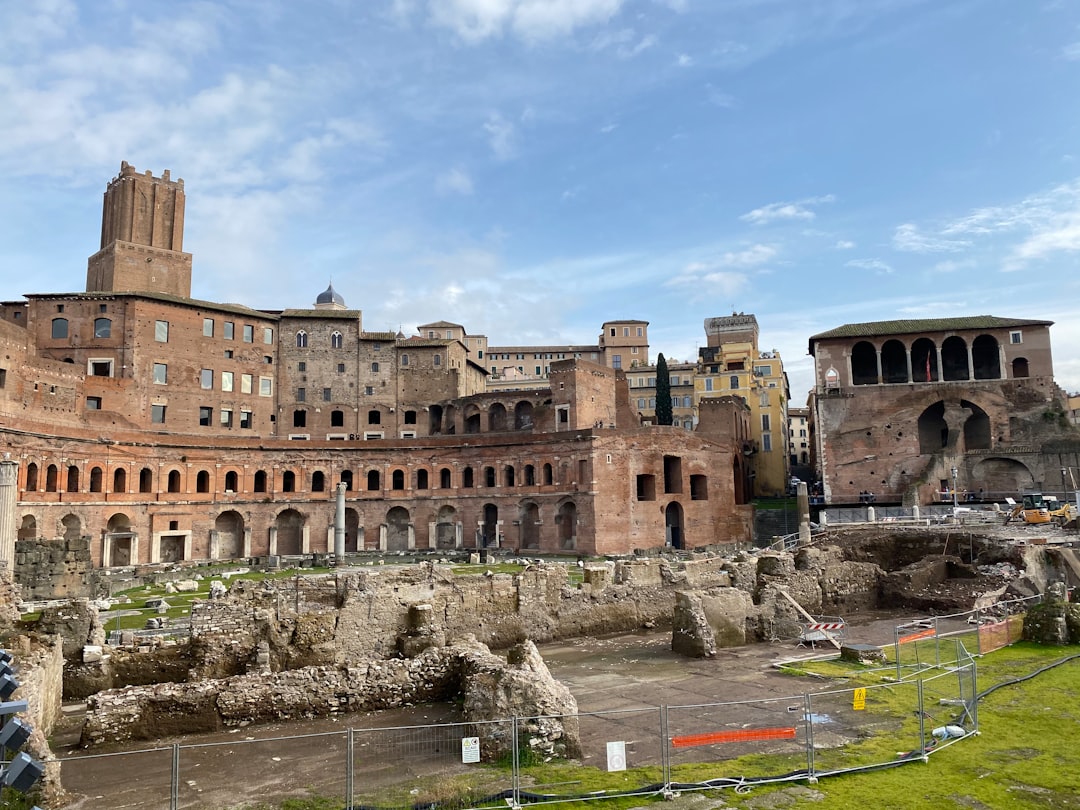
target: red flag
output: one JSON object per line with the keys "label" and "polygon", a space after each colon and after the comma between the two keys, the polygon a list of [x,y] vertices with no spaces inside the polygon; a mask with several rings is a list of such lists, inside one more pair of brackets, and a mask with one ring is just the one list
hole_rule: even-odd
{"label": "red flag", "polygon": [[926,357],[926,381],[929,382],[931,381],[931,356],[928,350]]}

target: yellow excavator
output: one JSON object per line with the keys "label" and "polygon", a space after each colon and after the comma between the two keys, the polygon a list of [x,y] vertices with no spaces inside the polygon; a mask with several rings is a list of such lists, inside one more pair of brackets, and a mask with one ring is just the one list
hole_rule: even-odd
{"label": "yellow excavator", "polygon": [[1010,499],[1006,499],[1010,507],[1005,520],[1006,524],[1015,519],[1021,520],[1027,524],[1045,524],[1053,522],[1063,525],[1071,521],[1076,515],[1076,509],[1067,502],[1058,501],[1055,496],[1044,495],[1040,492],[1024,492],[1019,503]]}

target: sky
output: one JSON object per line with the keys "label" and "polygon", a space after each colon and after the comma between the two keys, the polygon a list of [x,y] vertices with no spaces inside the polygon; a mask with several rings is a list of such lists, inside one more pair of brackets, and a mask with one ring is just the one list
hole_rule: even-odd
{"label": "sky", "polygon": [[792,406],[802,406],[813,383],[808,337],[844,324],[900,318],[988,315],[1050,320],[1057,383],[1080,392],[1080,3],[1070,0],[304,0],[41,1],[0,3],[0,300],[17,300],[25,293],[83,291],[87,259],[100,245],[101,195],[122,162],[186,181],[185,250],[194,254],[192,297],[265,309],[306,308],[331,281],[370,331],[405,330],[436,320],[450,320],[497,345],[595,343],[605,320],[648,320],[652,355],[688,362],[705,343],[704,320],[734,312],[755,314],[763,350],[780,350],[791,384]]}

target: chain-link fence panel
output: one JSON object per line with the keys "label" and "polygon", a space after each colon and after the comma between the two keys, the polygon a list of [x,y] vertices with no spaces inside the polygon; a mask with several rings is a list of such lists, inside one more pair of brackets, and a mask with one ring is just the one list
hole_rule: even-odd
{"label": "chain-link fence panel", "polygon": [[926,731],[926,751],[930,753],[977,731],[977,706],[974,662],[956,669],[927,677],[922,681],[923,713]]}
{"label": "chain-link fence panel", "polygon": [[807,696],[807,717],[812,745],[812,767],[815,775],[857,770],[901,759],[920,749],[919,687],[917,682],[878,684],[861,688],[817,692]]}
{"label": "chain-link fence panel", "polygon": [[698,788],[727,787],[760,779],[788,776],[795,778],[806,777],[808,749],[806,704],[803,696],[701,705],[667,707],[667,729],[671,781],[682,790]]}
{"label": "chain-link fence panel", "polygon": [[514,788],[515,720],[505,720],[480,723],[461,723],[399,727],[353,729],[351,743],[353,767],[351,804],[355,806],[386,808],[411,808],[426,805],[465,807],[497,804],[504,807]]}
{"label": "chain-link fence panel", "polygon": [[[521,742],[519,758],[519,788],[529,804],[611,798],[620,795],[648,795],[662,793],[664,786],[663,710],[658,707],[585,713],[561,717],[548,716],[517,719],[518,735]],[[565,734],[567,741],[563,744],[560,734]]]}
{"label": "chain-link fence panel", "polygon": [[173,770],[174,748],[169,747],[110,754],[86,754],[61,759],[61,778],[64,789],[78,804],[82,810],[133,810],[151,807],[169,808],[173,784]]}

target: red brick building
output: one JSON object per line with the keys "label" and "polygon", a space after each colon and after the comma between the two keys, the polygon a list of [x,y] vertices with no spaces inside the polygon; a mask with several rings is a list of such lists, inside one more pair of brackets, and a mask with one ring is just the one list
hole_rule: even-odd
{"label": "red brick building", "polygon": [[499,547],[583,554],[616,554],[657,546],[689,547],[749,539],[749,510],[736,489],[745,416],[732,401],[714,403],[696,431],[641,426],[622,370],[579,358],[550,362],[548,386],[537,390],[486,391],[488,369],[462,336],[416,336],[364,331],[361,311],[350,310],[331,286],[309,308],[263,311],[190,299],[191,255],[182,252],[184,181],[138,173],[125,163],[105,193],[101,247],[90,259],[85,293],[31,294],[0,306],[0,441],[19,466],[17,516],[19,538],[90,537],[95,566],[326,552],[332,550],[335,490],[340,482],[346,489],[346,549],[351,550]]}

